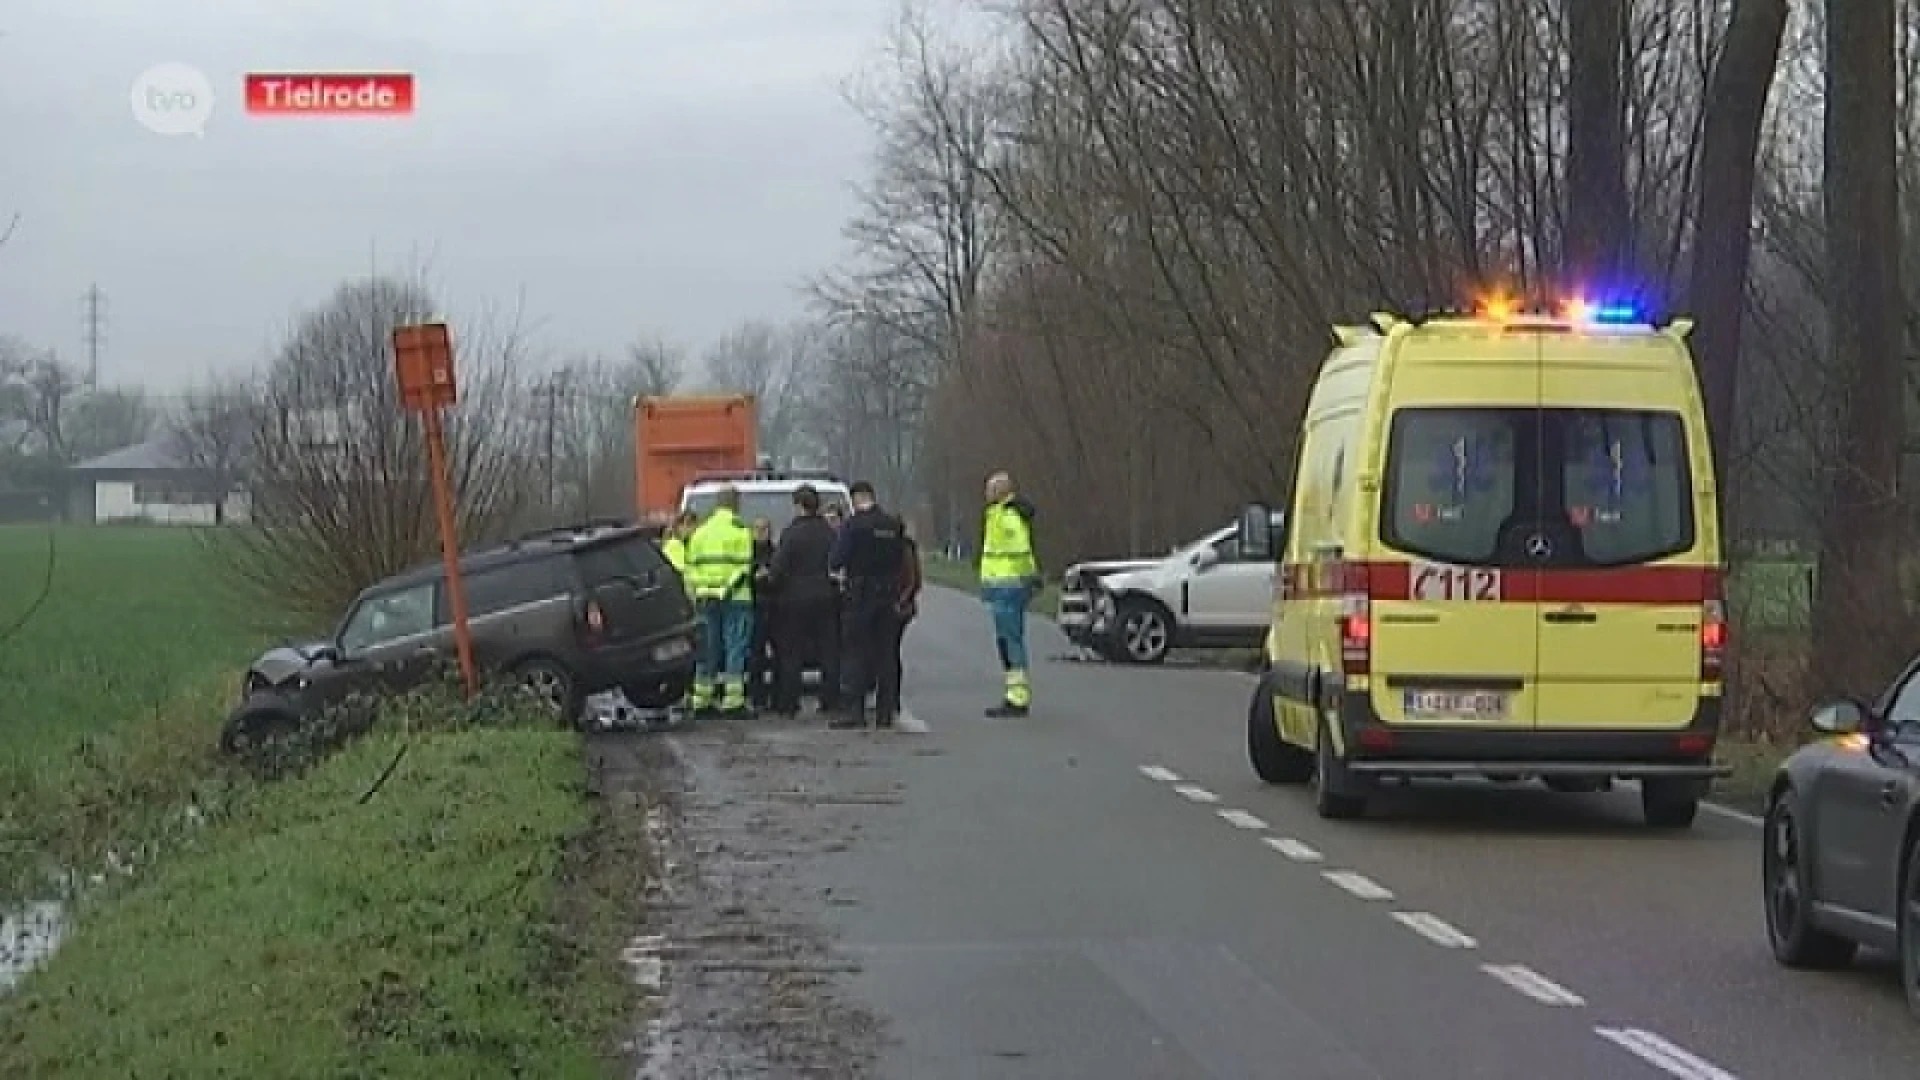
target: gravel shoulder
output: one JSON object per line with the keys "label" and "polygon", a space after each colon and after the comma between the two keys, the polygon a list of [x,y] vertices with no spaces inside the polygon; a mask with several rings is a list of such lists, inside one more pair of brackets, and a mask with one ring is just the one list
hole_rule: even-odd
{"label": "gravel shoulder", "polygon": [[651,850],[645,919],[624,953],[631,973],[648,999],[627,1052],[624,1074],[646,1080],[779,1077],[874,1077],[882,1027],[876,1017],[849,999],[845,980],[858,969],[836,954],[825,914],[836,901],[831,889],[808,884],[810,862],[848,847],[860,829],[859,817],[900,798],[897,791],[842,791],[860,748],[803,722],[784,724],[758,720],[709,724],[668,733],[609,732],[592,736],[588,746],[602,797],[626,813],[643,816]]}

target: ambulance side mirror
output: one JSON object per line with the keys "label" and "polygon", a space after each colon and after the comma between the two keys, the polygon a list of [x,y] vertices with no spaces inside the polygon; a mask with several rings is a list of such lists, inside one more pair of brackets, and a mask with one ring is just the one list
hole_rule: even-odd
{"label": "ambulance side mirror", "polygon": [[1265,504],[1253,503],[1243,508],[1236,528],[1236,541],[1239,561],[1251,562],[1271,562],[1277,557],[1272,512]]}

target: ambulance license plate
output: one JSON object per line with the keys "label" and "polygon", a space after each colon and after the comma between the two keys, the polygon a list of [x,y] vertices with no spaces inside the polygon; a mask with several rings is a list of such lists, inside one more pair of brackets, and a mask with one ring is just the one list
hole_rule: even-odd
{"label": "ambulance license plate", "polygon": [[1403,704],[1404,712],[1410,716],[1443,717],[1461,717],[1479,719],[1501,719],[1508,713],[1508,693],[1495,691],[1408,690],[1404,692]]}

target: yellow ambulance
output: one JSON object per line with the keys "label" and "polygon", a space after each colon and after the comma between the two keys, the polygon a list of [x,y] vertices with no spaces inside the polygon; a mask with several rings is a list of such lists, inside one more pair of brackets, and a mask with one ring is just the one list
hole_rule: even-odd
{"label": "yellow ambulance", "polygon": [[1238,527],[1242,558],[1279,561],[1263,676],[1249,711],[1248,749],[1254,771],[1269,783],[1313,783],[1317,812],[1328,818],[1360,817],[1381,780],[1463,776],[1541,780],[1556,791],[1600,791],[1618,780],[1638,781],[1646,822],[1660,828],[1688,828],[1712,780],[1721,706],[1721,661],[1727,634],[1714,466],[1684,319],[1656,326],[1625,307],[1575,301],[1550,314],[1522,314],[1497,301],[1469,314],[1411,320],[1376,314],[1368,327],[1342,327],[1312,391],[1302,427],[1284,540],[1274,538],[1266,505],[1248,506]]}

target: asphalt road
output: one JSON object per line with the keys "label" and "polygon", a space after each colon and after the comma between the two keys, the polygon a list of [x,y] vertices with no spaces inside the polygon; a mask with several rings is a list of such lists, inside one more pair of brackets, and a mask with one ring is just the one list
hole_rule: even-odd
{"label": "asphalt road", "polygon": [[1766,950],[1757,884],[1759,833],[1753,822],[1712,813],[1681,835],[1645,830],[1630,792],[1578,797],[1468,783],[1398,792],[1368,822],[1321,822],[1304,791],[1261,786],[1244,761],[1244,716],[1251,679],[1238,673],[1066,663],[1067,646],[1050,624],[1034,618],[1036,709],[1025,721],[984,720],[999,687],[984,612],[970,596],[935,590],[909,635],[907,703],[916,731],[885,735],[790,731],[781,738],[825,748],[868,789],[898,793],[820,853],[779,872],[798,892],[834,897],[811,913],[856,967],[845,989],[881,1020],[878,1074],[908,1080],[1007,1078],[1528,1078],[1901,1078],[1920,1076],[1920,1034],[1884,964],[1828,976],[1779,970]]}

